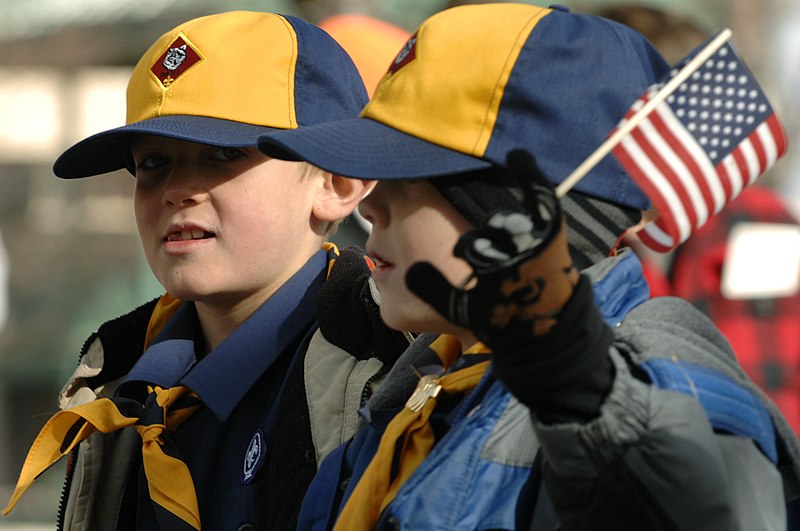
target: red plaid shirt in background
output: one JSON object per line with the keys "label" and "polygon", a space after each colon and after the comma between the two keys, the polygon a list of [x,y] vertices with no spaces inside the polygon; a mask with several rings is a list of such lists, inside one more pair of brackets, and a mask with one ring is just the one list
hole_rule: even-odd
{"label": "red plaid shirt in background", "polygon": [[750,376],[772,399],[781,410],[796,433],[800,434],[800,293],[790,297],[771,299],[728,300],[720,294],[720,284],[729,231],[738,222],[753,222],[797,224],[797,219],[787,210],[780,197],[768,189],[755,186],[747,189],[676,250],[669,277],[671,294],[688,300],[709,316],[731,343],[743,368]]}

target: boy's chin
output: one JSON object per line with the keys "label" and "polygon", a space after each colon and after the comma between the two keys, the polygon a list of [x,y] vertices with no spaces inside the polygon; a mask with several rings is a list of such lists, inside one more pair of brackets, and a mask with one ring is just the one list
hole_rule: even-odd
{"label": "boy's chin", "polygon": [[161,282],[166,292],[178,299],[190,301],[203,301],[220,294],[210,286],[206,285],[201,282],[186,282],[184,278],[184,282]]}
{"label": "boy's chin", "polygon": [[392,329],[405,332],[421,333],[425,332],[436,333],[457,333],[457,327],[448,321],[431,307],[415,297],[410,302],[393,304],[391,297],[387,298],[382,293],[381,304],[381,316],[385,324]]}

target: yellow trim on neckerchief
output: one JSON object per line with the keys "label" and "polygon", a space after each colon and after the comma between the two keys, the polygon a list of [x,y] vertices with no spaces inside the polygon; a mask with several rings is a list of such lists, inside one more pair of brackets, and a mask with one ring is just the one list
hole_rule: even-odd
{"label": "yellow trim on neckerchief", "polygon": [[26,458],[16,487],[7,506],[1,511],[4,516],[11,512],[17,502],[36,478],[62,457],[69,454],[79,443],[95,432],[110,433],[132,425],[142,438],[143,464],[151,498],[157,504],[198,530],[200,526],[199,510],[193,483],[190,473],[184,462],[165,451],[170,446],[162,434],[176,430],[202,403],[185,387],[162,388],[148,386],[148,408],[133,399],[119,398],[102,398],[55,414],[45,425],[35,440]]}
{"label": "yellow trim on neckerchief", "polygon": [[[194,527],[200,529],[199,512],[193,484],[189,471],[183,462],[162,452],[160,447],[164,444],[161,435],[166,429],[164,422],[146,425],[139,423],[141,416],[127,416],[121,412],[120,405],[125,404],[125,409],[144,414],[145,407],[130,399],[100,398],[91,402],[57,413],[45,424],[33,444],[24,463],[14,493],[2,514],[6,515],[12,511],[17,502],[38,476],[62,457],[69,454],[79,443],[95,432],[108,433],[133,425],[142,438],[143,461],[151,499]],[[168,422],[170,432],[175,429],[201,405],[194,394],[186,395],[192,397],[193,407],[169,410],[170,406],[188,391],[184,386],[166,389],[148,386],[148,392],[154,394],[156,403],[163,411],[163,416]],[[150,346],[166,324],[175,314],[183,301],[165,293],[157,302],[149,319],[143,350]]]}
{"label": "yellow trim on neckerchief", "polygon": [[168,294],[164,294],[157,303],[151,314],[147,329],[144,347],[144,351],[150,346],[166,324],[175,314],[183,302],[183,301]]}
{"label": "yellow trim on neckerchief", "polygon": [[330,257],[331,250],[335,256],[329,259],[327,268],[326,277],[326,281],[330,276],[330,274],[336,259],[340,254],[338,247],[334,243],[325,241],[322,245],[322,249],[327,252]]}
{"label": "yellow trim on neckerchief", "polygon": [[[334,527],[334,531],[365,531],[373,529],[381,513],[392,501],[401,487],[428,455],[436,442],[434,433],[429,421],[437,403],[438,392],[424,398],[424,403],[417,411],[405,406],[389,423],[381,438],[378,449],[344,507]],[[476,387],[489,365],[489,361],[484,361],[442,376],[434,380],[442,392],[454,394],[464,393]],[[459,357],[461,347],[459,341],[453,336],[442,334],[428,347],[436,352],[446,369]],[[463,354],[488,353],[487,346],[477,342]],[[400,444],[397,475],[391,478],[392,465]],[[422,388],[418,387],[415,394]]]}

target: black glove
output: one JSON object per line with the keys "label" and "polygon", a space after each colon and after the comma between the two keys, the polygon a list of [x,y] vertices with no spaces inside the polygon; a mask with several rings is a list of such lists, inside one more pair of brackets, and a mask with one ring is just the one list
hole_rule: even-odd
{"label": "black glove", "polygon": [[345,350],[360,361],[374,357],[383,362],[389,368],[410,344],[403,333],[388,328],[381,319],[379,306],[372,297],[369,282],[371,270],[367,263],[364,251],[354,246],[349,246],[342,249],[332,268],[329,277],[319,291],[317,303],[317,319],[321,333],[331,343]]}
{"label": "black glove", "polygon": [[492,213],[485,224],[464,234],[454,247],[454,255],[464,259],[474,271],[460,287],[453,287],[430,262],[419,262],[412,265],[405,277],[410,291],[432,306],[436,311],[458,326],[471,330],[477,338],[493,348],[522,346],[535,336],[543,335],[556,323],[560,311],[571,295],[578,280],[578,275],[568,251],[563,214],[552,185],[543,175],[532,156],[524,150],[514,150],[507,156],[507,168],[497,167],[496,172],[504,172],[521,186],[525,199],[518,210],[503,209]]}

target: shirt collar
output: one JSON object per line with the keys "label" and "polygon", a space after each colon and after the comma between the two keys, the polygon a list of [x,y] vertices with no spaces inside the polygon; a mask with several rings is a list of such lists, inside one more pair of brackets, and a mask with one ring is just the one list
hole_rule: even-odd
{"label": "shirt collar", "polygon": [[325,279],[327,261],[325,251],[319,251],[292,277],[243,323],[210,353],[197,363],[194,338],[200,333],[194,304],[183,304],[129,373],[122,384],[137,381],[168,387],[180,384],[191,388],[221,421],[225,421],[237,404],[280,355],[314,321],[317,293]]}

